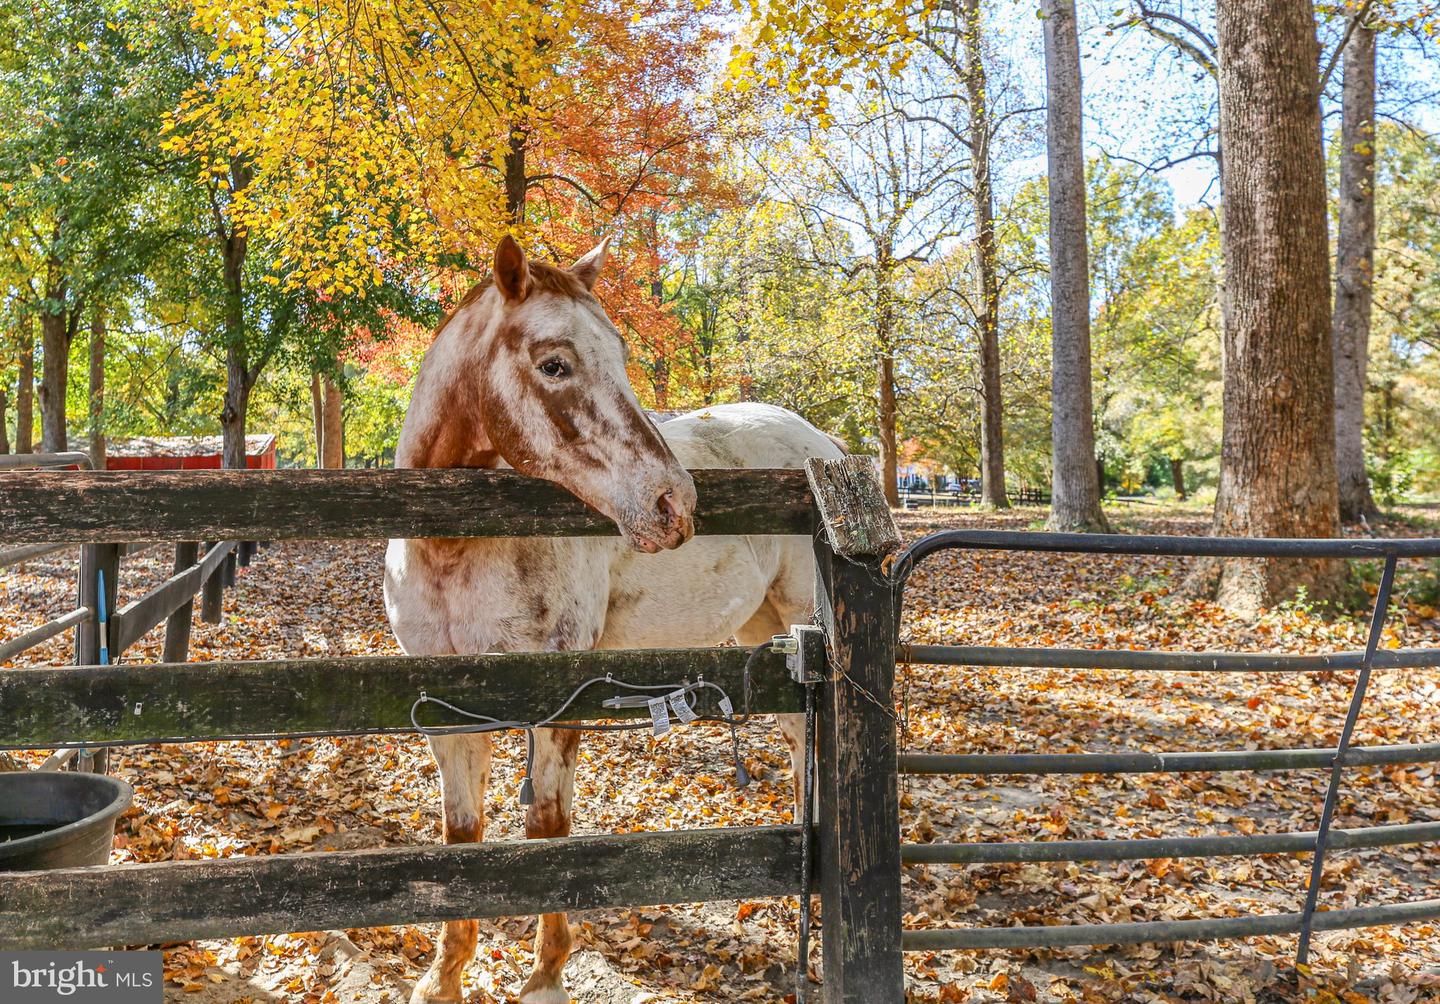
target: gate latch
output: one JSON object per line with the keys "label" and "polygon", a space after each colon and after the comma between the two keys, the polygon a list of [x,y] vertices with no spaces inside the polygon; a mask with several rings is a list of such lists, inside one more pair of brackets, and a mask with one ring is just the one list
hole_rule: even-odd
{"label": "gate latch", "polygon": [[784,653],[787,667],[793,680],[802,685],[822,682],[825,678],[825,649],[823,632],[817,627],[810,625],[792,625],[788,635],[775,635],[772,640],[773,650]]}

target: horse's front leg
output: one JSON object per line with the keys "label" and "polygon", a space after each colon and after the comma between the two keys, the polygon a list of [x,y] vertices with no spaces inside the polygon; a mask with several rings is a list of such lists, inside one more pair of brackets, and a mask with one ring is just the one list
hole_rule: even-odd
{"label": "horse's front leg", "polygon": [[[581,733],[573,730],[537,729],[535,733],[535,749],[531,777],[534,799],[528,810],[526,821],[526,838],[568,837],[571,829],[573,793],[577,751]],[[540,916],[534,944],[534,968],[521,993],[520,1004],[569,1004],[570,998],[564,987],[563,968],[571,952],[572,940],[565,913],[548,913]]]}
{"label": "horse's front leg", "polygon": [[[489,736],[481,733],[431,737],[430,742],[432,753],[439,769],[441,783],[444,838],[446,843],[480,842],[483,838],[485,825],[485,800],[490,774],[492,744]],[[411,1004],[457,1004],[461,999],[461,977],[466,966],[475,954],[478,926],[475,919],[445,922],[439,948],[431,967],[417,984],[411,996]]]}

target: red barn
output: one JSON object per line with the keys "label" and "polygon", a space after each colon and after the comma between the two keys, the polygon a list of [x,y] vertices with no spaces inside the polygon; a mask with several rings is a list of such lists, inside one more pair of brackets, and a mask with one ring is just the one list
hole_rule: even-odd
{"label": "red barn", "polygon": [[[219,469],[222,465],[222,438],[218,436],[179,436],[175,437],[139,437],[107,443],[107,470],[174,470]],[[246,436],[247,467],[251,469],[276,469],[276,436],[269,434]]]}

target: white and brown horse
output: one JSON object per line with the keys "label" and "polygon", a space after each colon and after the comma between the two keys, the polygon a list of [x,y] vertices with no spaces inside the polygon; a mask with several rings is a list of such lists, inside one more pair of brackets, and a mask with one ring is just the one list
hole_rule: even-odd
{"label": "white and brown horse", "polygon": [[[591,291],[607,251],[604,242],[568,270],[530,261],[508,236],[496,250],[493,281],[471,291],[440,328],[420,368],[397,451],[397,467],[422,468],[505,466],[557,482],[617,523],[621,538],[391,540],[387,556],[384,598],[400,647],[415,655],[713,645],[731,638],[754,645],[794,623],[809,623],[813,604],[812,554],[807,537],[703,537],[690,543],[697,492],[686,468],[799,467],[809,457],[837,458],[842,452],[831,439],[788,410],[757,404],[717,406],[656,425],[642,412],[626,376],[626,346]],[[483,839],[491,738],[473,733],[430,740],[441,778],[445,840],[458,843]],[[527,837],[568,835],[579,732],[541,729],[536,731]],[[535,967],[519,998],[526,1004],[567,1003],[561,972],[572,943],[564,913],[541,916],[535,944]],[[435,962],[413,991],[412,1003],[458,1002],[462,971],[476,950],[476,922],[447,922]],[[802,725],[797,715],[781,722],[798,773]]]}

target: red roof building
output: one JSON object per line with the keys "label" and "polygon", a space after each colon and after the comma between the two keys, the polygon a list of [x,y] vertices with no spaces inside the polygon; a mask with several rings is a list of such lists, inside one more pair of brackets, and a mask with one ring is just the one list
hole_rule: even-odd
{"label": "red roof building", "polygon": [[[222,436],[179,436],[175,437],[141,437],[112,441],[107,444],[107,470],[184,470],[219,469],[222,465]],[[269,434],[246,436],[247,468],[252,469],[276,469],[276,436]]]}

